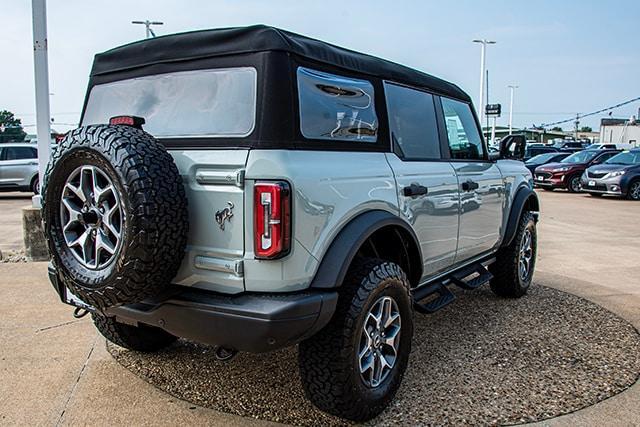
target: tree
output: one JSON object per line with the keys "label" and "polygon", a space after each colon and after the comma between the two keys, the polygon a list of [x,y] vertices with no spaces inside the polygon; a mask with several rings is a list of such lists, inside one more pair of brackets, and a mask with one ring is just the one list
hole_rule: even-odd
{"label": "tree", "polygon": [[0,113],[0,143],[15,141],[19,142],[24,141],[26,134],[23,129],[21,119],[16,118],[12,112],[3,109]]}
{"label": "tree", "polygon": [[562,128],[558,126],[554,126],[556,127],[552,127],[551,130],[552,131],[557,131],[561,132],[562,130]]}
{"label": "tree", "polygon": [[582,132],[592,132],[592,128],[588,126],[584,126],[582,127],[581,127],[579,131]]}

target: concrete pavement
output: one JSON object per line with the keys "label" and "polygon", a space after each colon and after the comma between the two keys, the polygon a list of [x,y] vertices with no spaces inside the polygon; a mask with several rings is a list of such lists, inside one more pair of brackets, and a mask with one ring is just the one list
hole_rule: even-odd
{"label": "concrete pavement", "polygon": [[31,201],[32,193],[12,192],[7,193],[0,193],[0,251],[15,251],[23,248],[23,238],[21,208],[31,206]]}
{"label": "concrete pavement", "polygon": [[[145,425],[242,425],[263,423],[197,407],[161,392],[117,364],[105,350],[104,340],[97,335],[88,316],[78,321],[71,316],[71,308],[58,302],[47,280],[45,263],[12,264],[8,263],[0,266],[0,425],[74,425],[83,424],[106,425],[124,424]],[[637,226],[637,219],[640,215],[640,203],[558,193],[541,193],[542,219],[540,224],[539,253],[536,282],[580,295],[597,303],[618,314],[640,328],[640,283],[634,271],[637,267],[637,254],[640,249],[640,230]],[[575,413],[544,422],[539,425],[640,425],[640,384],[636,384],[628,390],[603,402]],[[28,205],[29,197],[18,200],[0,200],[0,242],[12,233],[5,225],[13,221],[7,205]]]}

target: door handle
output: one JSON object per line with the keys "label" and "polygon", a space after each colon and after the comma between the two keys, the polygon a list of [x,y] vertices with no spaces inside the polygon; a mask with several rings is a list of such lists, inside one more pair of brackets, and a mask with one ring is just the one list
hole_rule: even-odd
{"label": "door handle", "polygon": [[467,191],[471,191],[476,190],[479,188],[479,184],[476,182],[469,180],[467,181],[462,183],[462,190]]}
{"label": "door handle", "polygon": [[409,186],[407,186],[403,188],[403,195],[406,197],[416,197],[428,194],[428,188],[424,186],[417,184],[413,183]]}

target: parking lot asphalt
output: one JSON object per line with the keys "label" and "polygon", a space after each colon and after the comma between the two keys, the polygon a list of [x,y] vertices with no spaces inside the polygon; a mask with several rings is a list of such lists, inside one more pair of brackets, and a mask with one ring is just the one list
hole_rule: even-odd
{"label": "parking lot asphalt", "polygon": [[[59,303],[47,280],[45,263],[0,263],[0,423],[4,425],[77,425],[81,424],[112,425],[116,424],[151,425],[243,425],[264,423],[198,407],[161,392],[122,367],[107,353],[103,339],[97,335],[88,317],[78,320],[72,317],[70,308]],[[542,212],[539,228],[539,255],[535,282],[567,291],[588,299],[614,312],[640,328],[640,281],[637,276],[637,254],[640,250],[640,230],[637,225],[640,203],[604,198],[598,199],[578,194],[540,192]],[[544,422],[538,425],[640,425],[640,384],[636,384],[624,392],[583,410]],[[19,248],[21,237],[20,208],[30,204],[29,196],[18,198],[0,194],[0,249]]]}

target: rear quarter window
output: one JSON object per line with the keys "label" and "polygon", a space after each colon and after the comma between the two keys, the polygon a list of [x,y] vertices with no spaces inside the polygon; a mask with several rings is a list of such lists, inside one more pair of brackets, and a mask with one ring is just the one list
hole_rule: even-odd
{"label": "rear quarter window", "polygon": [[123,80],[94,86],[91,90],[82,123],[83,125],[98,124],[106,124],[111,117],[122,115],[142,116],[146,122],[144,126],[146,131],[157,137],[246,137],[253,131],[256,119],[257,73],[255,69],[250,67],[202,70],[168,73]]}
{"label": "rear quarter window", "polygon": [[302,67],[298,67],[297,72],[297,81],[300,118],[300,129],[303,136],[308,139],[313,139],[373,143],[377,142],[378,122],[374,102],[374,89],[370,81],[339,76]]}

